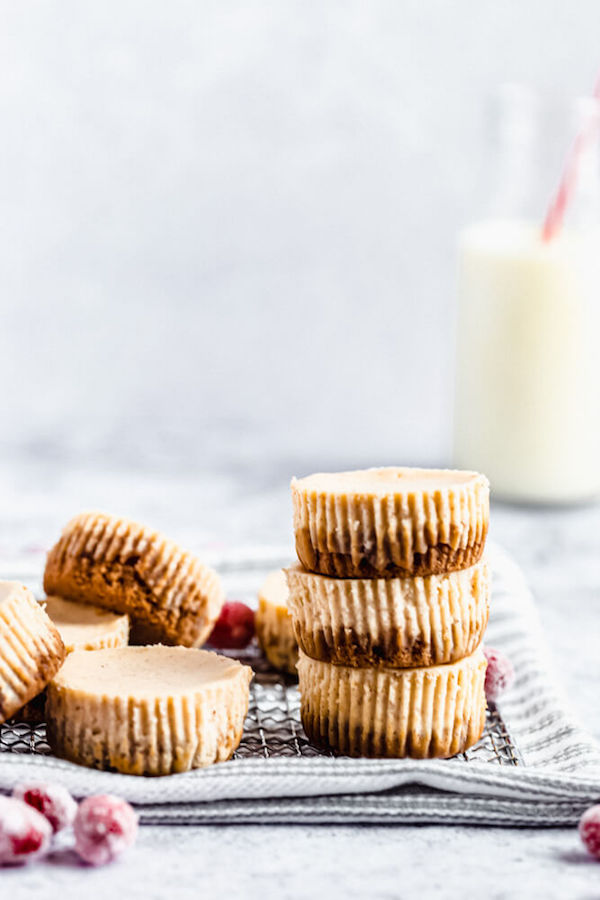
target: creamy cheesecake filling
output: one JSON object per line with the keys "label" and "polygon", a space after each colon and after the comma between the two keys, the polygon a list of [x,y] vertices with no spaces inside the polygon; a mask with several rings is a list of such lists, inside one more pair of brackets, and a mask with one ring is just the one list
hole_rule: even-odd
{"label": "creamy cheesecake filling", "polygon": [[68,654],[75,650],[94,650],[128,645],[129,621],[127,614],[117,614],[102,608],[67,600],[57,596],[48,596],[43,602],[43,606],[59,632]]}
{"label": "creamy cheesecake filling", "polygon": [[357,494],[376,494],[386,496],[393,494],[422,493],[440,489],[457,487],[477,482],[485,482],[485,478],[476,472],[461,470],[439,469],[423,469],[407,467],[382,467],[369,469],[330,473],[318,473],[292,481],[301,489],[338,495]]}
{"label": "creamy cheesecake filling", "polygon": [[205,689],[245,678],[248,668],[236,661],[213,652],[155,645],[151,646],[109,649],[92,654],[77,651],[69,655],[53,683],[55,689],[67,688],[111,697],[130,692],[132,698],[149,696],[158,697],[171,697]]}

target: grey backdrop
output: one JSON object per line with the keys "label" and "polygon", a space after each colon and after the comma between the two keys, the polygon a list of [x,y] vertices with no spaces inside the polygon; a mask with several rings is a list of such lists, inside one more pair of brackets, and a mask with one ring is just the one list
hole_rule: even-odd
{"label": "grey backdrop", "polygon": [[599,62],[600,6],[595,0],[507,0],[499,2],[377,0],[312,3],[305,0],[194,0],[2,3],[0,44],[0,269],[2,273],[0,364],[3,453],[159,465],[204,466],[221,454],[258,460],[276,455],[335,461],[447,460],[451,401],[454,240],[458,226],[477,212],[484,100],[502,80],[523,80],[575,95],[590,89]]}

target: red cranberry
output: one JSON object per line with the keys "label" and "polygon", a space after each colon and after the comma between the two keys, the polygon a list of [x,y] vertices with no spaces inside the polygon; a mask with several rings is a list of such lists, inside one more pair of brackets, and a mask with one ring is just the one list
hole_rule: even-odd
{"label": "red cranberry", "polygon": [[7,865],[23,863],[41,856],[48,852],[52,833],[52,829],[47,819],[34,809],[18,799],[4,796],[0,796],[0,865]]}
{"label": "red cranberry", "polygon": [[86,862],[92,865],[103,865],[116,859],[121,853],[135,842],[138,826],[138,818],[132,807],[125,801],[112,795],[95,795],[87,798],[80,803],[74,822],[75,848],[80,857]]}
{"label": "red cranberry", "polygon": [[512,664],[506,655],[494,648],[484,646],[483,650],[487,661],[487,667],[485,679],[485,692],[488,699],[494,701],[506,690],[511,687],[514,680],[514,670]]}
{"label": "red cranberry", "polygon": [[595,805],[588,809],[583,815],[579,823],[579,833],[583,843],[590,854],[599,859],[600,859],[600,805]]}
{"label": "red cranberry", "polygon": [[243,603],[234,601],[224,603],[219,617],[209,638],[209,643],[214,647],[224,649],[243,649],[248,645],[254,635],[254,611]]}
{"label": "red cranberry", "polygon": [[77,809],[77,803],[70,794],[62,785],[43,783],[26,783],[17,785],[11,795],[37,810],[49,821],[53,831],[58,832],[71,825],[75,817]]}

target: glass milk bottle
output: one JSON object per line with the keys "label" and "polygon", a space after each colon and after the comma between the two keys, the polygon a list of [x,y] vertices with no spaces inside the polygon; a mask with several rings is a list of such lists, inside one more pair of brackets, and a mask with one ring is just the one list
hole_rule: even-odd
{"label": "glass milk bottle", "polygon": [[[574,105],[568,118],[556,121],[528,92],[514,88],[504,93],[499,124],[499,168],[494,178],[495,196],[491,216],[464,229],[459,240],[459,301],[454,430],[454,461],[457,466],[482,471],[489,477],[495,496],[526,502],[558,503],[578,501],[600,495],[600,219],[598,157],[599,110],[597,100],[583,100]],[[572,142],[558,207],[560,226],[550,224],[551,237],[542,228],[547,205],[561,178],[561,160]]]}

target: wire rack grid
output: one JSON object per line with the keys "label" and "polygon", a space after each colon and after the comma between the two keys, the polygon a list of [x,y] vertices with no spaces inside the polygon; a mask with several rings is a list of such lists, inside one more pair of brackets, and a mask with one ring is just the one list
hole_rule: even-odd
{"label": "wire rack grid", "polygon": [[[272,670],[262,656],[258,648],[255,646],[237,658],[253,667],[255,674],[250,693],[250,703],[242,740],[233,758],[308,757],[333,755],[311,745],[303,730],[300,715],[300,696],[296,680]],[[518,751],[496,707],[489,705],[483,737],[474,747],[454,758],[466,762],[476,761],[506,766],[522,765]],[[0,727],[0,752],[51,755],[51,750],[46,739],[46,728],[43,723],[37,724],[19,721],[18,717]]]}
{"label": "wire rack grid", "polygon": [[[254,668],[255,676],[251,684],[249,708],[242,740],[233,758],[309,757],[334,755],[311,745],[302,727],[300,715],[300,696],[296,678],[274,672],[254,642],[247,650],[232,655]],[[257,590],[267,573],[288,564],[289,558],[269,553],[219,559],[217,568],[225,580],[228,595],[254,605]],[[488,703],[485,730],[477,745],[452,759],[464,762],[480,762],[505,766],[523,766],[522,758],[497,708]],[[11,721],[0,726],[0,752],[51,755],[51,749],[47,741],[45,724],[19,720],[18,716]],[[17,576],[30,586],[36,594],[41,595],[40,578],[29,573]]]}

